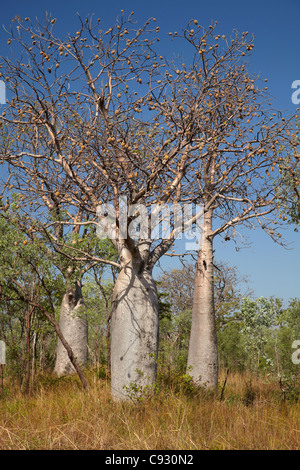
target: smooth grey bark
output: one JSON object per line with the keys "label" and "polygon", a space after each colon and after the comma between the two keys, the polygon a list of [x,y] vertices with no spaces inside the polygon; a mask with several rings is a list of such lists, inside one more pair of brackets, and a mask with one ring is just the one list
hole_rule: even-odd
{"label": "smooth grey bark", "polygon": [[[64,338],[70,347],[79,365],[83,367],[87,365],[88,355],[88,323],[83,313],[84,311],[84,305],[82,296],[81,283],[78,281],[72,285],[68,285],[67,289],[62,301],[60,312],[60,316],[59,327]],[[54,371],[55,375],[59,376],[72,374],[76,372],[75,369],[70,360],[68,352],[62,342],[58,338],[56,360]]]}
{"label": "smooth grey bark", "polygon": [[111,391],[113,399],[117,401],[123,401],[140,395],[146,389],[152,388],[156,380],[156,376],[158,345],[158,299],[156,287],[151,271],[139,257],[136,260],[128,250],[123,251],[121,258],[122,268],[114,287],[112,302],[111,325]]}
{"label": "smooth grey bark", "polygon": [[212,224],[212,211],[208,210],[204,215],[203,232],[201,238],[196,267],[194,286],[194,294],[192,314],[192,321],[189,346],[187,370],[196,384],[210,388],[215,388],[218,383],[218,354],[214,302],[214,285],[213,262],[213,249]]}

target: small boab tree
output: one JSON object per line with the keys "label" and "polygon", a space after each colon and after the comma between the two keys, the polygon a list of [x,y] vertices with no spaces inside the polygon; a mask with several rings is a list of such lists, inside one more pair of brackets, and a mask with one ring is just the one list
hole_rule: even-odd
{"label": "small boab tree", "polygon": [[[205,30],[194,19],[181,34],[171,34],[173,50],[184,45],[185,62],[179,57],[168,62],[158,51],[159,30],[154,17],[138,28],[131,13],[127,19],[123,12],[110,29],[102,29],[100,20],[79,19],[79,30],[63,39],[55,35],[55,19],[47,18],[45,25],[33,24],[30,19],[17,20],[17,30],[11,29],[9,41],[18,55],[2,59],[2,72],[7,84],[9,101],[2,120],[1,160],[11,168],[12,181],[25,196],[43,206],[43,197],[52,193],[58,198],[60,206],[67,207],[70,215],[79,209],[88,217],[77,224],[100,224],[101,230],[111,238],[119,257],[120,273],[114,286],[111,323],[111,360],[112,392],[115,399],[126,399],[130,391],[141,391],[155,382],[158,335],[158,298],[152,271],[155,264],[171,247],[178,232],[174,216],[170,218],[169,234],[152,239],[151,224],[153,214],[159,221],[159,206],[176,203],[182,209],[189,204],[201,204],[204,222],[196,274],[192,332],[189,361],[194,379],[213,385],[217,382],[217,361],[212,279],[213,239],[219,233],[226,233],[238,224],[267,216],[274,208],[272,191],[266,169],[273,170],[289,123],[278,118],[268,108],[265,93],[248,74],[244,58],[254,47],[247,34],[234,33],[232,40],[217,36],[214,24]],[[143,223],[149,229],[134,237],[131,224]],[[190,215],[187,226],[191,227],[201,212]],[[108,207],[114,212],[116,223],[111,223]],[[213,218],[221,223],[217,228],[212,227]]]}

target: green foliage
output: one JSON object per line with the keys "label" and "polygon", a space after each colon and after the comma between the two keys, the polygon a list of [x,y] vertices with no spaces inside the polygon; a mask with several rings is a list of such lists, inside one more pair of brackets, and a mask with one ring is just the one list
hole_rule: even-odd
{"label": "green foliage", "polygon": [[158,389],[157,383],[156,383],[149,385],[143,386],[133,382],[128,386],[124,386],[124,393],[132,402],[136,404],[141,403],[145,400],[149,399],[153,394],[157,393]]}
{"label": "green foliage", "polygon": [[[220,367],[239,372],[250,371],[255,374],[270,374],[274,376],[280,376],[285,385],[289,397],[299,396],[299,365],[292,364],[292,345],[293,341],[300,338],[300,301],[296,299],[291,300],[287,308],[283,307],[282,299],[261,297],[257,299],[246,298],[242,299],[236,295],[236,299],[232,298],[234,315],[229,316],[225,322],[220,322],[218,330],[218,347]],[[164,287],[161,297],[166,305],[166,313],[161,314],[160,325],[159,354],[159,380],[177,387],[184,379],[186,368],[191,321],[191,309],[181,310],[179,300],[180,292],[177,292],[178,296],[174,308],[173,283],[166,283],[166,277],[158,286],[160,289]],[[221,301],[218,308],[228,311]],[[185,299],[181,305],[185,305]],[[227,302],[225,295],[225,305]]]}
{"label": "green foliage", "polygon": [[[170,362],[170,368],[179,371],[182,375],[186,369],[191,324],[194,283],[194,266],[189,264],[180,269],[173,270],[165,273],[160,278],[158,285],[160,304],[160,330],[159,353],[159,360],[166,364]],[[223,330],[227,324],[231,325],[232,320],[237,316],[241,302],[243,297],[242,293],[246,288],[247,280],[238,274],[237,268],[228,266],[224,263],[218,263],[218,268],[215,268],[214,278],[215,290],[215,305],[217,325],[218,332]],[[227,339],[223,341],[220,346],[227,357],[225,361],[226,364],[231,363],[240,368],[244,362],[244,354],[242,345],[239,354],[235,350],[235,355],[229,359],[228,353],[231,346],[237,347],[239,341],[237,340],[233,343],[231,339],[232,332],[230,332]],[[224,339],[227,331],[223,335]]]}
{"label": "green foliage", "polygon": [[165,363],[169,363],[171,368],[175,368],[182,373],[185,371],[186,367],[188,351],[188,347],[191,324],[191,310],[186,310],[175,315],[165,317],[160,320],[159,356],[159,360]]}
{"label": "green foliage", "polygon": [[[165,292],[158,291],[159,316],[160,320],[160,321],[166,318],[170,320],[171,320],[171,309],[172,305],[171,304],[168,300],[169,296],[169,293]],[[159,287],[161,284],[161,282],[157,281],[156,284]]]}
{"label": "green foliage", "polygon": [[266,346],[268,341],[268,334],[270,328],[276,325],[276,321],[280,307],[273,299],[268,299],[261,297],[261,298],[254,300],[247,298],[242,303],[240,311],[240,315],[243,322],[241,333],[245,340],[245,347],[247,354],[251,359],[251,369],[265,368],[269,365],[273,365],[272,358],[268,355]]}
{"label": "green foliage", "polygon": [[0,214],[0,268],[1,272],[0,283],[0,321],[1,337],[6,342],[7,366],[11,375],[16,377],[21,384],[24,377],[27,358],[26,347],[26,342],[31,341],[30,355],[42,369],[48,368],[53,360],[55,341],[55,336],[52,329],[42,313],[38,305],[53,314],[62,296],[62,278],[55,268],[44,244],[40,238],[31,239],[18,229],[13,220],[9,219],[6,214]]}
{"label": "green foliage", "polygon": [[275,182],[276,192],[281,213],[280,217],[289,224],[293,224],[295,227],[294,231],[298,231],[298,227],[300,223],[300,156],[297,148],[299,144],[299,132],[300,124],[298,120],[295,133],[291,139],[290,144],[285,153],[280,159],[279,170],[279,177]]}
{"label": "green foliage", "polygon": [[[117,261],[117,253],[109,239],[100,240],[96,235],[93,227],[85,227],[84,232],[63,230],[58,232],[50,225],[47,233],[40,228],[38,221],[24,215],[21,209],[22,197],[16,193],[10,196],[10,209],[2,210],[0,216],[0,293],[1,297],[0,314],[0,324],[1,338],[5,341],[7,348],[7,361],[10,373],[22,383],[26,371],[31,363],[33,377],[35,368],[42,370],[53,370],[57,339],[52,326],[41,311],[42,308],[58,320],[61,302],[67,286],[85,275],[86,282],[83,291],[86,298],[86,311],[82,312],[89,317],[90,354],[92,362],[108,363],[108,324],[112,286],[111,282],[103,283],[102,276],[115,276],[117,269],[103,264],[96,265],[94,261],[75,259],[74,249],[100,258],[108,256]],[[62,211],[54,212],[50,211],[48,215],[49,222],[66,221],[66,215]],[[58,240],[61,245],[59,251],[52,245],[51,238],[59,235]],[[92,267],[94,278],[88,273]]]}
{"label": "green foliage", "polygon": [[247,354],[245,346],[245,341],[241,333],[241,326],[240,322],[233,321],[227,323],[222,329],[218,331],[218,342],[219,360],[221,365],[226,368],[230,368],[230,370],[240,371],[244,371],[246,368],[247,358]]}
{"label": "green foliage", "polygon": [[[67,237],[63,253],[54,253],[42,236],[29,237],[27,233],[19,229],[15,219],[2,212],[0,216],[0,287],[1,291],[0,320],[1,337],[7,345],[7,360],[10,374],[22,382],[25,372],[25,354],[28,329],[29,299],[35,299],[40,306],[57,314],[65,289],[64,268],[68,265],[64,257],[67,252],[71,254],[72,246],[84,250],[92,249],[100,257],[108,256],[113,260],[117,260],[117,253],[109,240],[92,239],[92,231],[86,239],[77,234]],[[292,299],[285,309],[281,300],[276,298],[242,299],[235,272],[228,270],[225,278],[218,269],[215,274],[215,282],[217,286],[218,340],[220,365],[234,371],[250,370],[256,373],[279,375],[284,385],[287,398],[295,400],[299,395],[299,366],[292,362],[292,342],[300,338],[300,299]],[[177,393],[193,394],[197,392],[186,369],[191,322],[191,303],[193,291],[192,281],[193,273],[179,270],[157,282],[159,302],[160,330],[158,369],[158,377],[155,389],[143,390],[134,385],[128,391],[134,400],[159,390],[165,384]],[[99,263],[85,272],[83,279],[84,314],[88,317],[90,361],[99,371],[109,366],[110,338],[110,314],[113,285],[118,270]],[[56,337],[51,326],[36,306],[30,321],[31,359],[41,371],[52,369],[55,356]],[[75,260],[73,275],[77,275],[82,265]],[[16,196],[11,204],[19,204]],[[105,369],[106,377],[109,369]]]}
{"label": "green foliage", "polygon": [[219,357],[221,365],[237,371],[249,370],[253,373],[258,374],[262,373],[280,377],[284,386],[286,396],[290,399],[296,399],[299,395],[299,365],[293,363],[292,358],[293,351],[292,346],[293,341],[300,338],[300,299],[291,300],[287,308],[283,308],[282,299],[272,298],[244,299],[239,314],[239,319],[227,324],[218,332]]}
{"label": "green foliage", "polygon": [[200,389],[194,382],[189,372],[182,372],[181,368],[170,367],[170,363],[165,364],[159,361],[158,365],[157,384],[157,390],[170,390],[177,395],[182,395],[193,396],[198,394]]}

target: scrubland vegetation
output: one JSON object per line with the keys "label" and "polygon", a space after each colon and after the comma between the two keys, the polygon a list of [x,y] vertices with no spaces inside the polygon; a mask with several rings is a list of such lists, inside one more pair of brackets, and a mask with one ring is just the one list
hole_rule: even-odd
{"label": "scrubland vegetation", "polygon": [[[156,450],[224,450],[245,449],[296,450],[300,448],[299,424],[300,410],[298,401],[287,399],[284,404],[283,395],[277,381],[265,377],[259,379],[246,373],[230,373],[222,399],[220,401],[221,390],[215,393],[197,390],[192,387],[182,378],[172,376],[160,375],[157,393],[139,400],[133,399],[127,403],[116,403],[111,400],[110,385],[104,371],[91,370],[87,374],[90,388],[88,393],[83,391],[77,377],[57,379],[40,376],[29,397],[23,395],[8,379],[4,380],[5,392],[0,402],[0,449],[43,449]],[[222,373],[220,384],[224,383],[226,373]]]}

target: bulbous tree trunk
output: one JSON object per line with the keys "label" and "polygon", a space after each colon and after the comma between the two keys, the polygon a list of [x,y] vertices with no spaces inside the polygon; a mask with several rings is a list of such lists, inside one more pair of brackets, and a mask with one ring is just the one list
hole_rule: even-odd
{"label": "bulbous tree trunk", "polygon": [[187,370],[196,384],[210,388],[215,388],[218,383],[218,359],[217,340],[215,316],[214,303],[214,285],[213,262],[213,240],[211,236],[212,230],[212,212],[208,211],[204,216],[203,233],[202,233],[195,274],[191,332],[190,337]]}
{"label": "bulbous tree trunk", "polygon": [[114,287],[112,302],[111,329],[111,389],[113,400],[122,401],[140,395],[147,387],[152,387],[156,380],[156,374],[158,343],[158,297],[155,282],[150,271],[145,267],[143,262],[133,262],[130,256],[128,261],[124,263]]}
{"label": "bulbous tree trunk", "polygon": [[[86,319],[83,314],[84,310],[84,305],[83,301],[80,281],[76,281],[73,285],[67,287],[66,292],[63,298],[60,311],[60,316],[59,327],[64,338],[70,347],[79,365],[83,367],[87,365],[88,355],[88,324]],[[65,347],[58,338],[56,360],[54,372],[57,376],[67,375],[75,373],[75,369],[70,360],[69,355]]]}

